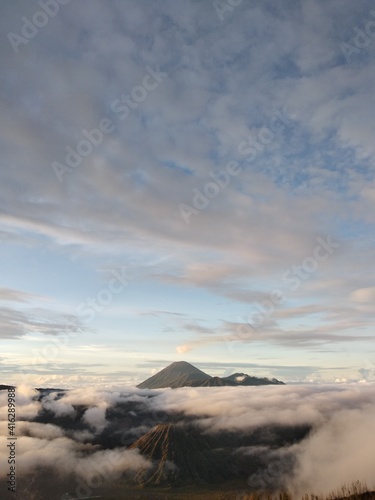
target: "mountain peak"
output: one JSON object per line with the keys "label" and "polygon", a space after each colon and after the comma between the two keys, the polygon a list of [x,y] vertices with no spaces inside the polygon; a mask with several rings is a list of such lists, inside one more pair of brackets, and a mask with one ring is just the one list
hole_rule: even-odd
{"label": "mountain peak", "polygon": [[200,380],[206,380],[211,378],[211,377],[186,361],[180,361],[172,363],[153,376],[149,378],[136,387],[147,389],[164,388],[168,387],[175,388],[190,385],[194,382]]}
{"label": "mountain peak", "polygon": [[182,369],[186,368],[186,369],[188,368],[196,370],[196,367],[195,367],[191,364],[185,361],[176,361],[167,366],[166,368],[182,368]]}

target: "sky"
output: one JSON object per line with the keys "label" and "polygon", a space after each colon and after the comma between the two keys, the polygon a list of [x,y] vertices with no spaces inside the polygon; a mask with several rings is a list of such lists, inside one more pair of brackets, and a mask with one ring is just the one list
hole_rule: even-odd
{"label": "sky", "polygon": [[1,269],[0,296],[0,380],[5,383],[71,387],[79,385],[134,385],[174,361],[185,360],[210,374],[222,376],[235,372],[274,377],[290,383],[366,383],[375,380],[374,323],[375,275],[374,271],[375,187],[373,87],[375,72],[375,12],[371,1],[329,0],[226,0],[220,1],[178,0],[45,1],[17,0],[2,2],[0,21],[1,40],[0,207]]}

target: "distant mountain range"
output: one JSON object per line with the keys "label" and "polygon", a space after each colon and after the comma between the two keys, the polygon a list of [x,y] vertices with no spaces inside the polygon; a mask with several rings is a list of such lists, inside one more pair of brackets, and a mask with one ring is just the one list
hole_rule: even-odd
{"label": "distant mountain range", "polygon": [[187,362],[183,361],[179,361],[171,364],[166,367],[153,376],[140,383],[137,387],[143,389],[173,388],[188,387],[207,387],[230,386],[248,386],[271,385],[284,385],[284,383],[274,378],[270,379],[251,376],[243,373],[236,373],[227,377],[214,377],[209,375]]}

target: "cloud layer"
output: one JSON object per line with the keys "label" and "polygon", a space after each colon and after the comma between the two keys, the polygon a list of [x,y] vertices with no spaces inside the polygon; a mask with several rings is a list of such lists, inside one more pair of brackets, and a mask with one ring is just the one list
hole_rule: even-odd
{"label": "cloud layer", "polygon": [[[75,474],[77,479],[89,486],[96,476],[118,478],[123,474],[132,475],[153,466],[135,450],[131,450],[126,447],[156,425],[178,420],[181,425],[195,425],[208,435],[219,436],[229,432],[245,436],[242,442],[262,429],[267,430],[268,437],[262,446],[239,447],[237,451],[245,457],[255,455],[265,457],[265,465],[246,481],[250,489],[260,485],[265,489],[272,489],[276,484],[283,485],[297,495],[308,492],[325,493],[358,480],[373,487],[374,442],[375,388],[373,384],[358,386],[276,386],[230,388],[185,388],[173,390],[141,391],[133,388],[125,392],[99,391],[95,389],[69,391],[65,393],[42,393],[42,399],[31,388],[19,387],[17,399],[17,469],[20,477],[41,467],[52,467],[63,477]],[[307,436],[298,438],[295,443],[282,444],[276,436],[279,428],[292,430],[305,428],[310,430]],[[1,421],[1,446],[6,446],[7,424]],[[1,415],[5,414],[7,392],[1,391]],[[2,470],[6,469],[3,457]],[[77,411],[81,416],[77,421]]]}

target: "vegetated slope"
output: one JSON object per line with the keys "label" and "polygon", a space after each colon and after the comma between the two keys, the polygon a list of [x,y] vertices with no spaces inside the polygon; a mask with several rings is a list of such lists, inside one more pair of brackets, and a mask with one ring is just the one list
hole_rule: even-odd
{"label": "vegetated slope", "polygon": [[138,385],[138,388],[146,389],[165,388],[169,387],[174,388],[182,387],[188,385],[194,381],[211,379],[211,377],[191,364],[184,361],[174,362],[153,376]]}
{"label": "vegetated slope", "polygon": [[229,477],[233,476],[232,465],[225,450],[221,447],[222,442],[215,437],[200,432],[192,426],[169,424],[158,424],[129,447],[133,449],[138,448],[141,454],[154,462],[154,469],[142,471],[136,475],[135,481],[145,485],[168,485],[210,483],[219,482]]}

